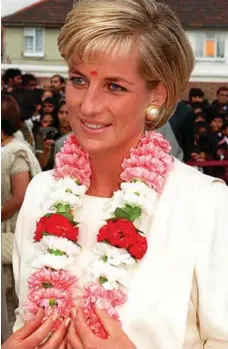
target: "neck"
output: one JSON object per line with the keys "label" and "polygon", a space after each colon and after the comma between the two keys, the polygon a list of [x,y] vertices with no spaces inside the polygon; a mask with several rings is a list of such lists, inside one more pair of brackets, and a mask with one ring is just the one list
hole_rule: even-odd
{"label": "neck", "polygon": [[136,141],[129,146],[125,148],[120,147],[121,151],[116,151],[111,152],[110,150],[100,153],[90,154],[90,162],[92,174],[91,177],[91,184],[89,189],[87,193],[92,196],[105,197],[112,197],[114,191],[118,190],[122,181],[120,177],[122,170],[121,164],[125,158],[129,157],[129,151],[132,147],[136,147],[141,136],[140,134]]}
{"label": "neck", "polygon": [[11,142],[12,142],[12,141],[14,138],[14,136],[5,136],[1,141],[1,146],[5,146]]}

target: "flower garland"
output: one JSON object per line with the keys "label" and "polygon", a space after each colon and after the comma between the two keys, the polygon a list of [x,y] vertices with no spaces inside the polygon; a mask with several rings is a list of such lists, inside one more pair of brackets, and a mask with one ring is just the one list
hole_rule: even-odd
{"label": "flower garland", "polygon": [[[87,323],[95,334],[103,338],[107,338],[107,333],[96,316],[95,307],[95,302],[101,302],[113,318],[119,319],[116,307],[126,302],[127,297],[123,290],[124,281],[128,273],[134,270],[138,260],[142,259],[147,250],[147,242],[145,234],[136,227],[140,225],[140,220],[153,212],[153,208],[163,187],[168,173],[173,167],[173,159],[168,153],[171,149],[169,143],[159,134],[154,131],[147,131],[141,138],[137,147],[130,150],[129,158],[125,159],[122,164],[123,171],[120,176],[123,181],[118,191],[114,192],[107,205],[106,212],[109,217],[104,225],[98,231],[96,244],[93,252],[98,258],[89,265],[88,270],[91,280],[90,284],[84,287],[83,294],[78,299],[79,303],[83,308]],[[58,319],[53,327],[57,328],[63,319],[71,315],[71,311],[75,304],[73,291],[77,286],[77,278],[71,274],[70,268],[81,251],[81,246],[78,245],[79,226],[75,218],[83,204],[83,198],[89,188],[91,172],[89,156],[79,144],[75,136],[71,134],[66,141],[61,151],[56,157],[56,166],[53,173],[53,183],[44,204],[44,215],[38,220],[34,236],[34,248],[31,266],[37,270],[28,278],[28,300],[26,307],[30,314],[36,314],[39,307],[43,307],[45,311],[44,321],[52,312],[58,312]]]}

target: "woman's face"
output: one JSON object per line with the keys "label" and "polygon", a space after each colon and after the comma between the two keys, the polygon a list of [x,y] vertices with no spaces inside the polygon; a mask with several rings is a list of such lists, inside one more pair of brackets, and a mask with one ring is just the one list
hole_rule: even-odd
{"label": "woman's face", "polygon": [[69,125],[69,121],[68,114],[67,105],[65,104],[61,106],[58,113],[58,118],[60,125],[67,126],[65,125]]}
{"label": "woman's face", "polygon": [[48,115],[45,115],[41,121],[41,127],[46,128],[52,126],[54,121],[51,115],[47,114]]}
{"label": "woman's face", "polygon": [[71,126],[82,146],[89,152],[118,151],[129,148],[136,145],[138,140],[144,129],[145,116],[147,107],[149,106],[154,98],[154,93],[147,89],[145,80],[141,76],[138,71],[137,66],[138,57],[135,48],[129,54],[123,57],[113,58],[112,54],[97,54],[90,63],[77,62],[71,65],[69,71],[69,78],[66,89],[66,96],[69,118]]}

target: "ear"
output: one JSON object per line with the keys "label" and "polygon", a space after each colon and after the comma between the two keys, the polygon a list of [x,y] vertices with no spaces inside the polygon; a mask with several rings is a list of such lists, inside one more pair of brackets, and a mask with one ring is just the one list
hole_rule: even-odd
{"label": "ear", "polygon": [[168,94],[166,87],[161,83],[159,83],[157,87],[152,91],[152,97],[151,104],[153,104],[160,108],[165,102],[167,98]]}

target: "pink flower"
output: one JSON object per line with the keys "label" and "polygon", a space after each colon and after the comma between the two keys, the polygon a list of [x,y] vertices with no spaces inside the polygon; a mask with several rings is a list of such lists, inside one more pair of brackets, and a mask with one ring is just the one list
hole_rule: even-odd
{"label": "pink flower", "polygon": [[70,135],[65,142],[61,152],[56,155],[56,165],[54,171],[54,177],[57,179],[69,176],[72,178],[77,179],[79,183],[88,186],[90,185],[90,180],[91,172],[89,160],[89,156],[79,144],[75,135]]}
{"label": "pink flower", "polygon": [[37,290],[30,290],[28,293],[28,301],[26,305],[26,310],[28,310],[31,314],[35,315],[41,306],[44,310],[45,315],[42,321],[43,323],[51,314],[58,313],[58,319],[53,328],[56,329],[62,320],[65,319],[71,315],[71,310],[73,306],[73,302],[71,292],[68,290],[62,291],[64,290],[59,290],[55,288],[50,288],[44,289],[45,288]]}
{"label": "pink flower", "polygon": [[85,293],[81,299],[81,305],[83,308],[86,321],[91,330],[99,337],[105,339],[109,336],[100,322],[96,314],[95,308],[95,304],[98,300],[103,308],[107,310],[110,316],[114,319],[120,323],[118,312],[115,308],[116,306],[124,304],[127,300],[127,296],[120,290],[106,290],[98,284],[94,283],[85,288]]}
{"label": "pink flower", "polygon": [[71,275],[69,271],[64,270],[60,270],[54,271],[50,269],[46,268],[41,268],[36,272],[31,275],[28,279],[28,288],[31,290],[37,290],[50,287],[49,288],[53,287],[58,289],[61,290],[67,290],[71,288],[72,286],[76,284],[77,279],[76,277]]}
{"label": "pink flower", "polygon": [[171,148],[168,142],[164,138],[163,136],[154,131],[148,131],[141,139],[137,147],[130,150],[130,157],[124,160],[122,164],[123,171],[120,176],[124,181],[129,182],[135,179],[141,180],[143,181],[159,193],[161,193],[168,173],[173,167],[173,159],[168,153]]}

